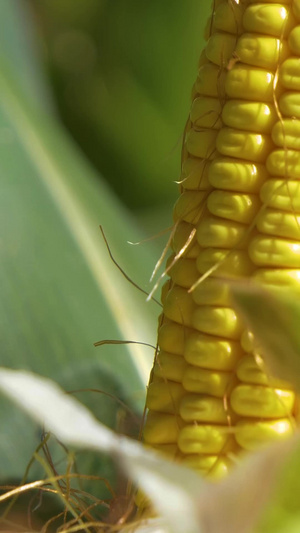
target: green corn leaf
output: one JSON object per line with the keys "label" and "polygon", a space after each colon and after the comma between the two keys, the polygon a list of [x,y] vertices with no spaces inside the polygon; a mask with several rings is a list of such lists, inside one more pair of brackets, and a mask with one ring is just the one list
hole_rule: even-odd
{"label": "green corn leaf", "polygon": [[274,444],[248,457],[225,479],[218,483],[211,483],[203,480],[191,470],[170,462],[145,449],[141,444],[119,436],[97,421],[91,413],[75,399],[66,394],[54,383],[31,373],[14,371],[0,368],[0,389],[38,423],[43,424],[67,445],[112,454],[153,502],[159,514],[158,520],[150,520],[143,523],[137,531],[152,533],[224,533],[278,533],[293,532],[299,516],[299,436]]}
{"label": "green corn leaf", "polygon": [[261,288],[252,283],[232,285],[232,292],[235,305],[243,315],[247,324],[254,335],[257,351],[265,360],[272,374],[294,385],[295,389],[300,391],[300,336],[299,332],[300,314],[300,304],[292,291]]}
{"label": "green corn leaf", "polygon": [[[145,385],[152,362],[153,352],[150,347],[133,344],[127,346],[111,345],[94,348],[93,343],[102,339],[130,340],[155,344],[156,318],[160,308],[153,302],[146,303],[146,296],[138,292],[121,274],[110,259],[98,226],[102,224],[112,251],[116,259],[131,277],[147,291],[150,287],[147,283],[156,260],[149,246],[130,246],[126,241],[139,241],[141,237],[132,218],[94,173],[57,122],[34,107],[27,99],[9,64],[0,56],[0,129],[3,138],[0,144],[1,210],[3,235],[1,258],[1,363],[9,367],[30,369],[56,379],[68,390],[87,388],[100,389],[104,394],[86,393],[86,400],[107,423],[115,427],[119,404],[116,397],[141,409],[143,405]],[[0,478],[21,477],[38,441],[38,437],[16,412],[5,407],[3,402],[0,411],[0,424],[8,430],[2,436],[0,444]],[[19,449],[19,434],[23,434],[22,447]],[[17,422],[11,426],[12,418]]]}
{"label": "green corn leaf", "polygon": [[46,428],[52,432],[66,445],[109,453],[120,462],[123,467],[131,477],[143,490],[150,498],[161,515],[169,533],[202,533],[196,507],[197,496],[200,491],[202,483],[198,475],[188,469],[165,460],[153,452],[147,450],[139,443],[124,437],[119,437],[95,419],[93,415],[80,403],[66,394],[54,383],[31,373],[8,370],[1,368],[0,373],[0,390],[6,394],[40,424],[44,424]]}
{"label": "green corn leaf", "polygon": [[31,99],[35,106],[41,110],[54,111],[51,92],[40,63],[38,40],[32,23],[33,21],[32,12],[25,3],[8,0],[1,0],[0,33],[0,48],[1,52],[11,66],[17,81],[27,98]]}
{"label": "green corn leaf", "polygon": [[284,464],[284,468],[280,469],[277,475],[272,492],[272,496],[265,508],[262,518],[255,532],[256,533],[295,533],[299,531],[300,521],[299,495],[300,487],[300,456],[299,435],[298,440]]}

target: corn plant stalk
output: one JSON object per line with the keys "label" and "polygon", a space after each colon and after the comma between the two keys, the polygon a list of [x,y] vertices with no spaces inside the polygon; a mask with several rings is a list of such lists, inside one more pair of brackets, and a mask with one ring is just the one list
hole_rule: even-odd
{"label": "corn plant stalk", "polygon": [[206,32],[207,44],[200,58],[198,77],[193,89],[192,105],[184,136],[180,182],[181,194],[175,206],[172,251],[165,272],[170,276],[162,291],[163,313],[159,320],[158,347],[149,385],[146,404],[148,414],[144,430],[145,443],[204,474],[217,478],[224,476],[239,455],[256,449],[267,442],[284,438],[292,434],[296,426],[296,397],[288,383],[271,376],[245,327],[242,317],[232,306],[229,287],[233,280],[254,280],[260,284],[280,290],[291,289],[299,294],[300,240],[299,222],[300,174],[299,138],[300,98],[300,0],[288,0],[278,3],[231,0],[215,0]]}

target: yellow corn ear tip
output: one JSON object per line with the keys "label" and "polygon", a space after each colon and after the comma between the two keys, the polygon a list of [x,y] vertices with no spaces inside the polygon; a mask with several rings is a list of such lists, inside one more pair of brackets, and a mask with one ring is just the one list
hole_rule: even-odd
{"label": "yellow corn ear tip", "polygon": [[222,477],[231,468],[232,458],[253,450],[273,440],[279,440],[292,434],[299,417],[298,400],[288,384],[271,376],[261,357],[258,346],[238,313],[232,308],[228,279],[252,279],[263,286],[278,290],[289,289],[300,294],[300,36],[300,0],[282,0],[278,5],[271,0],[256,1],[214,0],[212,15],[206,25],[207,44],[200,57],[198,75],[193,90],[193,100],[183,143],[180,183],[181,194],[174,208],[173,252],[167,261],[166,272],[171,277],[162,290],[163,311],[158,332],[158,347],[146,402],[148,414],[144,432],[145,443],[169,454],[173,458],[212,478]]}

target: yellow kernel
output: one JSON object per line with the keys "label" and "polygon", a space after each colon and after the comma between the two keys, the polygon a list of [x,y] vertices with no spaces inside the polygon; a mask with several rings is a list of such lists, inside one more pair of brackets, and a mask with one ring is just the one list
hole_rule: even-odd
{"label": "yellow kernel", "polygon": [[195,89],[200,95],[212,97],[217,97],[221,98],[224,94],[224,87],[226,71],[222,69],[213,64],[208,62],[208,63],[203,65],[199,68],[198,75],[195,85]]}
{"label": "yellow kernel", "polygon": [[226,66],[234,51],[236,43],[236,37],[226,33],[221,32],[217,32],[212,34],[207,43],[205,51],[207,59],[213,63],[219,66]]}
{"label": "yellow kernel", "polygon": [[299,21],[300,19],[300,0],[294,0],[292,4],[292,8],[293,12]]}
{"label": "yellow kernel", "polygon": [[211,425],[190,425],[186,426],[180,431],[178,441],[178,446],[182,453],[189,454],[197,453],[200,454],[218,454],[222,452],[229,438],[227,432],[227,427]]}
{"label": "yellow kernel", "polygon": [[154,412],[150,411],[147,416],[146,424],[145,424],[143,436],[146,443],[151,444],[168,444],[177,443],[179,434],[179,421],[178,417],[169,414]]}
{"label": "yellow kernel", "polygon": [[182,399],[180,403],[180,415],[184,421],[189,422],[197,421],[198,422],[222,423],[226,424],[228,418],[228,414],[225,409],[223,400],[211,397],[202,397],[201,395],[191,394],[186,394]]}
{"label": "yellow kernel", "polygon": [[279,176],[297,179],[300,179],[300,151],[280,149],[276,150],[273,150],[267,159],[266,164],[267,169],[271,175],[275,176]]}
{"label": "yellow kernel", "polygon": [[297,92],[286,92],[280,96],[279,101],[279,108],[282,114],[287,116],[290,117],[300,118],[300,94]]}
{"label": "yellow kernel", "polygon": [[236,374],[238,378],[241,382],[252,384],[263,385],[268,385],[269,383],[267,376],[260,366],[258,366],[257,362],[254,356],[247,354],[242,357],[238,363],[236,370]]}
{"label": "yellow kernel", "polygon": [[293,213],[288,213],[276,210],[271,208],[267,208],[262,211],[258,216],[256,220],[256,225],[258,229],[261,233],[270,234],[276,236],[285,237],[297,240],[300,240],[300,216],[298,216]]}
{"label": "yellow kernel", "polygon": [[287,35],[291,29],[292,25],[294,21],[288,9],[279,4],[273,4],[259,3],[247,7],[243,16],[243,26],[245,31],[255,32],[257,33],[271,35],[275,37],[283,37]]}
{"label": "yellow kernel", "polygon": [[220,6],[218,5],[222,5],[224,2],[224,0],[214,0],[214,4],[213,5],[214,9],[216,9]]}
{"label": "yellow kernel", "polygon": [[240,8],[236,3],[222,2],[215,10],[213,21],[213,29],[221,31],[230,33],[236,35],[242,31],[242,12]]}
{"label": "yellow kernel", "polygon": [[242,131],[231,128],[223,127],[218,133],[216,140],[216,145],[218,150],[222,155],[242,159],[248,159],[254,162],[264,162],[272,147],[272,143],[268,135],[263,135],[259,133],[250,133],[246,131]]}
{"label": "yellow kernel", "polygon": [[225,92],[230,98],[252,100],[250,101],[273,102],[273,96],[274,74],[269,71],[251,67],[253,66],[242,65],[236,64],[232,69],[228,71],[225,82]]}
{"label": "yellow kernel", "polygon": [[205,51],[206,50],[202,50],[202,51],[199,58],[198,64],[199,68],[204,65],[209,63],[209,61],[206,56]]}
{"label": "yellow kernel", "polygon": [[154,375],[156,378],[160,378],[164,380],[170,380],[178,383],[182,382],[183,376],[186,366],[186,361],[182,355],[176,355],[173,353],[169,353],[164,351],[160,351],[157,355],[155,364],[153,370]]}
{"label": "yellow kernel", "polygon": [[181,463],[190,468],[191,468],[203,476],[209,474],[209,478],[215,480],[222,479],[227,474],[229,470],[232,465],[230,460],[223,456],[219,455],[199,455],[196,454],[192,455],[187,455],[182,459]]}
{"label": "yellow kernel", "polygon": [[268,175],[265,166],[261,164],[255,164],[251,162],[240,161],[227,158],[218,158],[210,163],[209,172],[209,182],[215,187],[221,189],[243,192],[258,192]]}
{"label": "yellow kernel", "polygon": [[162,286],[161,291],[161,303],[164,305],[167,295],[172,286],[172,280],[168,279]]}
{"label": "yellow kernel", "polygon": [[184,161],[182,166],[182,170],[180,180],[182,182],[182,186],[186,189],[191,189],[206,190],[211,187],[209,183],[208,178],[209,167],[211,163],[206,159],[188,157]]}
{"label": "yellow kernel", "polygon": [[176,254],[182,251],[183,248],[185,248],[184,255],[185,257],[194,258],[198,256],[200,249],[199,245],[196,240],[196,236],[195,234],[190,243],[186,249],[186,244],[191,235],[194,230],[194,226],[183,221],[180,221],[176,226],[172,242],[172,248]]}
{"label": "yellow kernel", "polygon": [[253,279],[262,284],[272,286],[272,288],[281,288],[286,290],[288,289],[293,290],[294,294],[300,290],[300,270],[291,270],[284,268],[286,269],[257,269],[254,274]]}
{"label": "yellow kernel", "polygon": [[[199,305],[216,305],[228,307],[231,301],[230,298],[230,294],[228,284],[224,280],[220,280],[217,278],[209,277],[204,280],[193,290],[192,295],[194,302]],[[199,278],[199,272],[198,275]]]}
{"label": "yellow kernel", "polygon": [[202,97],[195,98],[192,104],[190,115],[190,118],[195,128],[209,128],[218,129],[221,127],[222,123],[220,119],[222,109],[220,100],[218,98],[206,97],[200,96]]}
{"label": "yellow kernel", "polygon": [[275,69],[280,59],[281,60],[287,56],[288,47],[286,42],[269,36],[260,36],[256,33],[244,33],[239,37],[236,48],[236,54],[243,63],[251,65],[255,67],[259,67],[267,69]]}
{"label": "yellow kernel", "polygon": [[192,333],[187,337],[184,352],[184,359],[192,365],[192,371],[195,371],[195,367],[202,367],[199,371],[201,374],[203,368],[224,371],[233,370],[238,360],[242,354],[241,348],[238,342],[231,340],[222,339],[208,335],[197,333]]}
{"label": "yellow kernel", "polygon": [[205,333],[231,339],[238,339],[242,332],[243,326],[239,317],[232,308],[208,306],[198,306],[192,314],[191,322],[193,327],[199,331]]}
{"label": "yellow kernel", "polygon": [[243,223],[247,223],[251,222],[260,207],[260,203],[257,195],[253,195],[221,191],[212,191],[207,198],[207,207],[210,213],[217,216]]}
{"label": "yellow kernel", "polygon": [[300,243],[272,237],[259,236],[254,237],[250,243],[248,251],[251,259],[257,266],[268,266],[294,268],[300,268]]}
{"label": "yellow kernel", "polygon": [[207,197],[207,191],[186,191],[181,194],[175,204],[173,213],[174,221],[179,220],[183,220],[186,222],[196,224],[199,220],[202,214],[203,209],[205,205],[205,201]]}
{"label": "yellow kernel", "polygon": [[[280,6],[282,4],[286,5],[287,3],[287,5],[292,3],[294,1],[292,0],[281,0],[280,2]],[[248,0],[249,5],[250,4],[255,3],[258,1],[256,0]],[[268,3],[273,4],[274,2],[274,0],[265,0],[266,4]]]}
{"label": "yellow kernel", "polygon": [[249,258],[247,251],[235,250],[224,250],[209,248],[204,250],[200,253],[196,262],[198,271],[200,274],[204,274],[219,263],[219,266],[210,275],[224,278],[241,277],[248,276],[252,273],[254,268],[252,263]]}
{"label": "yellow kernel", "polygon": [[257,355],[255,356],[247,354],[242,357],[237,366],[236,373],[237,377],[244,383],[260,385],[266,385],[271,386],[278,389],[284,389],[288,390],[290,387],[288,383],[282,380],[275,378],[268,373],[263,360]]}
{"label": "yellow kernel", "polygon": [[151,410],[169,414],[177,414],[179,411],[180,402],[185,393],[184,389],[180,383],[169,381],[168,382],[161,380],[154,380],[148,387],[146,401],[146,407]]}
{"label": "yellow kernel", "polygon": [[166,321],[158,330],[158,344],[163,351],[169,352],[173,354],[181,355],[184,349],[185,339],[191,332],[191,331],[173,322]]}
{"label": "yellow kernel", "polygon": [[300,25],[298,25],[293,28],[289,34],[288,39],[288,43],[292,53],[297,54],[295,55],[300,55]]}
{"label": "yellow kernel", "polygon": [[279,80],[283,87],[290,90],[300,90],[300,58],[290,57],[283,62],[280,66],[279,71]]}
{"label": "yellow kernel", "polygon": [[246,330],[242,333],[241,338],[241,346],[245,352],[253,352],[254,350],[254,339],[253,335],[250,331]]}
{"label": "yellow kernel", "polygon": [[[199,276],[195,259],[180,258],[169,271],[169,274],[175,284],[185,288],[190,288],[192,284],[196,282]],[[174,255],[173,255],[168,258],[167,265],[168,267],[174,259]]]}
{"label": "yellow kernel", "polygon": [[188,365],[185,372],[183,380],[183,385],[186,390],[190,392],[194,392],[200,394],[206,394],[220,398],[224,398],[225,395],[229,393],[233,383],[233,374],[230,372],[220,372],[213,370],[207,370],[194,366]]}
{"label": "yellow kernel", "polygon": [[229,100],[224,105],[222,113],[222,119],[225,125],[234,128],[263,133],[269,133],[278,118],[274,105],[261,102],[251,102],[243,100]]}
{"label": "yellow kernel", "polygon": [[185,146],[189,154],[201,158],[206,158],[208,159],[214,156],[215,148],[215,144],[216,138],[218,131],[211,129],[204,129],[200,131],[197,131],[191,128],[186,135],[185,142]]}
{"label": "yellow kernel", "polygon": [[207,41],[211,35],[212,27],[212,23],[213,17],[212,15],[208,17],[204,30],[204,40]]}
{"label": "yellow kernel", "polygon": [[238,385],[232,392],[230,398],[230,404],[235,413],[242,416],[264,418],[275,418],[286,417],[290,415],[293,408],[295,396],[292,392],[286,390],[274,389],[270,387],[255,385],[244,385]]}
{"label": "yellow kernel", "polygon": [[191,294],[188,293],[186,289],[181,287],[175,286],[168,292],[165,302],[164,307],[164,313],[167,318],[176,322],[183,325],[190,326],[192,321],[193,312],[195,307]]}
{"label": "yellow kernel", "polygon": [[169,458],[170,459],[177,460],[180,454],[178,450],[177,444],[160,444],[162,445],[146,446],[147,447],[153,449],[158,453]]}
{"label": "yellow kernel", "polygon": [[286,148],[290,148],[298,150],[300,149],[300,121],[296,119],[284,119],[277,122],[272,130],[272,139],[274,143],[278,146]]}
{"label": "yellow kernel", "polygon": [[235,438],[238,444],[246,450],[255,450],[263,445],[264,445],[273,441],[281,440],[292,435],[294,430],[291,421],[288,419],[281,419],[274,421],[265,421],[243,420],[239,421],[236,425]]}
{"label": "yellow kernel", "polygon": [[[148,507],[150,506],[150,502],[149,500],[141,490],[138,490],[135,495],[134,497],[134,501],[136,505],[139,509],[143,509]],[[146,445],[145,443],[145,447],[147,447]],[[151,447],[152,449],[152,446]]]}
{"label": "yellow kernel", "polygon": [[231,221],[224,220],[217,217],[209,216],[199,222],[197,230],[197,240],[200,246],[207,247],[213,247],[228,248],[241,247],[245,244],[244,240],[247,233],[247,227],[241,224]]}

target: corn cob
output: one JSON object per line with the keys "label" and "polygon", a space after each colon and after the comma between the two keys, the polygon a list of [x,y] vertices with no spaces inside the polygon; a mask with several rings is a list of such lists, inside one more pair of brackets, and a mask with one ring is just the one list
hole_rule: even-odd
{"label": "corn cob", "polygon": [[217,479],[226,474],[236,455],[255,449],[267,442],[284,438],[294,431],[296,412],[295,396],[288,384],[270,377],[261,358],[253,349],[252,342],[239,315],[232,308],[229,295],[228,279],[253,279],[266,286],[292,288],[299,293],[300,283],[300,99],[300,0],[282,0],[278,3],[267,0],[215,0],[206,32],[207,45],[200,58],[198,77],[193,89],[191,110],[185,133],[182,156],[181,193],[174,209],[173,252],[166,265],[170,277],[162,291],[163,313],[159,319],[158,348],[148,388],[146,404],[148,412],[143,435],[145,443],[204,474]]}

